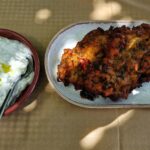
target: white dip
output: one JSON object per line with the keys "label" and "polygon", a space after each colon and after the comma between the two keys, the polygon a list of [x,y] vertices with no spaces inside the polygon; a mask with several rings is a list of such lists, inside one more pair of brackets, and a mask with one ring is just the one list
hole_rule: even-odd
{"label": "white dip", "polygon": [[[29,60],[33,61],[32,58],[32,54],[30,50],[30,49],[20,42],[15,40],[11,40],[3,37],[0,37],[0,108],[6,101],[7,98],[8,100],[8,95],[17,98],[22,91],[23,90],[27,87],[26,86],[32,82],[34,75],[34,71],[31,71],[31,72],[28,76],[21,81],[22,76],[26,73],[29,62]],[[15,90],[13,92],[13,88],[14,88],[16,84],[18,84]],[[11,90],[11,95],[9,94]],[[15,91],[15,95],[13,94]],[[18,81],[20,81],[22,82],[18,82]]]}

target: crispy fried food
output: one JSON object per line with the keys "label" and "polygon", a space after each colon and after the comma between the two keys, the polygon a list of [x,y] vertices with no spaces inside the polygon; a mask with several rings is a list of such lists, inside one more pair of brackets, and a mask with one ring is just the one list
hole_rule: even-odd
{"label": "crispy fried food", "polygon": [[143,24],[136,27],[130,28],[125,26],[113,28],[114,27],[110,27],[109,30],[104,31],[103,29],[99,28],[88,33],[81,41],[77,43],[76,47],[72,49],[65,49],[60,63],[58,66],[58,71],[57,73],[58,77],[58,81],[63,82],[65,86],[73,84],[76,90],[81,90],[80,95],[89,99],[92,99],[97,96],[100,95],[111,98],[113,100],[117,100],[120,98],[127,98],[129,94],[134,88],[139,87],[142,83],[146,81],[150,81],[150,24]]}

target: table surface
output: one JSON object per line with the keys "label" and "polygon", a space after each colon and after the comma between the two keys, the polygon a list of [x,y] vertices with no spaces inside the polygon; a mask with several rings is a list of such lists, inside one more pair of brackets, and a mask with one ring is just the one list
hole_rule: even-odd
{"label": "table surface", "polygon": [[144,19],[149,20],[150,4],[150,0],[118,0],[114,1],[110,0],[0,0],[0,28],[7,28],[20,33],[29,39],[33,44],[37,48],[41,63],[41,72],[38,86],[36,88],[33,94],[22,108],[7,117],[3,117],[0,121],[0,150],[70,150],[146,150],[150,150],[150,131],[149,127],[150,119],[150,109],[86,109],[75,106],[63,100],[52,88],[49,84],[45,74],[44,63],[44,56],[47,45],[54,35],[62,28],[72,23],[85,20],[131,20]]}

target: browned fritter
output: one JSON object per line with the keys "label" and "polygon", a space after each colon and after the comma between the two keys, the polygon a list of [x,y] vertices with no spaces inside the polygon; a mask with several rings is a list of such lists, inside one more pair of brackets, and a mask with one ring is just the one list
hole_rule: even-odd
{"label": "browned fritter", "polygon": [[60,63],[58,66],[58,71],[57,73],[58,77],[58,81],[63,82],[66,86],[70,84],[74,85],[75,89],[80,90],[81,96],[90,99],[92,99],[97,96],[100,95],[111,98],[112,100],[116,100],[122,98],[127,98],[129,94],[134,88],[139,87],[142,83],[146,81],[150,81],[150,24],[143,24],[136,27],[130,28],[125,26],[113,28],[114,27],[110,27],[109,30],[104,31],[102,28],[98,28],[88,33],[81,41],[77,43],[76,47],[72,49],[65,49]]}

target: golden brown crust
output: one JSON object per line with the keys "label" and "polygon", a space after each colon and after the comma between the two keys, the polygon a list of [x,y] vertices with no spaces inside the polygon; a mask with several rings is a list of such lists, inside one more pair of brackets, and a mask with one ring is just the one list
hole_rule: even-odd
{"label": "golden brown crust", "polygon": [[132,29],[125,26],[115,28],[111,27],[109,30],[105,31],[103,29],[99,28],[88,33],[81,41],[77,43],[76,47],[72,49],[65,49],[62,57],[61,62],[58,66],[58,70],[57,74],[58,76],[58,80],[63,82],[66,85],[73,84],[77,90],[81,90],[81,96],[91,99],[101,94],[104,97],[109,97],[113,100],[116,100],[120,98],[127,98],[130,92],[135,88],[139,86],[146,81],[150,81],[150,24],[143,24],[132,28]]}

